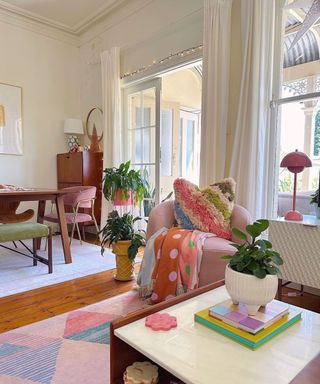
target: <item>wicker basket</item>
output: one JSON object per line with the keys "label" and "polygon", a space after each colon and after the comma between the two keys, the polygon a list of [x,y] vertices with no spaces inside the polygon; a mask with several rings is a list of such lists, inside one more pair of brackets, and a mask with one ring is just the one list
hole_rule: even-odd
{"label": "wicker basket", "polygon": [[128,257],[128,249],[131,243],[131,240],[125,240],[123,241],[119,241],[113,245],[113,251],[116,255],[116,269],[117,267],[116,273],[114,277],[116,280],[123,281],[129,281],[134,279],[134,260],[130,260]]}

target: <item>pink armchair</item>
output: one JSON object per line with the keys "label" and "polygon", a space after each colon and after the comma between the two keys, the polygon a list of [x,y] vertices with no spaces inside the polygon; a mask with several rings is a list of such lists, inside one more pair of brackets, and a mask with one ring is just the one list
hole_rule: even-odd
{"label": "pink armchair", "polygon": [[[241,240],[232,236],[231,241],[216,237],[207,238],[204,243],[202,259],[199,278],[199,286],[203,286],[215,282],[224,278],[226,262],[220,258],[227,254],[232,254],[235,252],[235,248],[230,245],[230,242],[241,243]],[[147,240],[155,232],[162,227],[170,228],[176,223],[174,214],[173,201],[167,201],[153,208],[150,214],[147,229]],[[238,205],[234,205],[231,221],[231,228],[235,227],[245,232],[245,226],[251,223],[251,217],[248,211],[244,208]]]}

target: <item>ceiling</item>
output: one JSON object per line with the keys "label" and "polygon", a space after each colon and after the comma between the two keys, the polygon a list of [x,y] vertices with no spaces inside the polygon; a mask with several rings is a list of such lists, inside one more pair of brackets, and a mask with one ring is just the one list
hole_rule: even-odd
{"label": "ceiling", "polygon": [[124,2],[124,0],[5,0],[0,0],[0,9],[15,13],[48,25],[54,26],[65,31],[73,33],[79,33],[88,28],[91,24],[107,14]]}

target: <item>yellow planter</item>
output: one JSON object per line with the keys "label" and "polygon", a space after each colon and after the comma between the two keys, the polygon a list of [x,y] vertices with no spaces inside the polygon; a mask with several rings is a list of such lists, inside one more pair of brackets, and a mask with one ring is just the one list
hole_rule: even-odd
{"label": "yellow planter", "polygon": [[134,279],[134,260],[130,260],[128,257],[128,249],[131,243],[131,240],[125,240],[123,241],[119,241],[113,245],[113,251],[116,255],[116,275],[113,277],[117,280],[122,281],[129,281]]}

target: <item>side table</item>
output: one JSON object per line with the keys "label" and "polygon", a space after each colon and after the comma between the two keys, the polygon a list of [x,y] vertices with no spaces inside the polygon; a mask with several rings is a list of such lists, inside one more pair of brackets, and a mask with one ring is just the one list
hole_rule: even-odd
{"label": "side table", "polygon": [[282,279],[320,289],[320,221],[314,216],[305,215],[303,221],[288,221],[283,218],[275,220],[271,220],[269,228],[268,238],[272,244],[274,249],[279,252],[285,263],[280,267]]}

